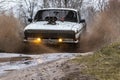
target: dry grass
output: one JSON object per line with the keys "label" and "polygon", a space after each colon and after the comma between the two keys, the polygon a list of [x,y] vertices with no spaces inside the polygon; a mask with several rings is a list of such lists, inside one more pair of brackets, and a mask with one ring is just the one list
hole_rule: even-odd
{"label": "dry grass", "polygon": [[115,43],[110,45],[106,47],[105,47],[98,51],[94,54],[89,56],[85,56],[81,57],[82,56],[75,58],[77,59],[73,59],[72,62],[78,63],[80,64],[84,64],[85,66],[83,70],[82,71],[83,74],[86,74],[94,77],[98,80],[120,80],[120,66],[119,68],[120,64],[120,50],[119,46],[120,48],[120,43]]}
{"label": "dry grass", "polygon": [[22,30],[21,31],[22,27],[17,19],[11,15],[7,15],[1,14],[0,17],[0,49],[6,52],[18,52],[20,50],[21,46],[21,42],[22,40],[21,41],[22,38],[20,30],[21,32]]}

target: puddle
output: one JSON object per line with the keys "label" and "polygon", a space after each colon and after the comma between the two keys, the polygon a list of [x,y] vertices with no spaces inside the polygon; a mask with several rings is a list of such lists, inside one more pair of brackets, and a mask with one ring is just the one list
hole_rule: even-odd
{"label": "puddle", "polygon": [[8,70],[3,70],[6,71],[15,71],[17,69],[10,69]]}
{"label": "puddle", "polygon": [[64,59],[67,58],[71,58],[77,56],[75,55],[79,55],[82,53],[59,53],[47,54],[35,55],[31,55],[17,54],[2,53],[0,53],[0,75],[6,72],[17,70],[33,66],[35,66],[39,64],[48,62],[53,61],[64,58]]}
{"label": "puddle", "polygon": [[21,57],[23,56],[19,57],[12,57],[4,58],[0,58],[0,63],[5,62],[12,62],[21,61],[32,60],[33,58],[26,56]]}

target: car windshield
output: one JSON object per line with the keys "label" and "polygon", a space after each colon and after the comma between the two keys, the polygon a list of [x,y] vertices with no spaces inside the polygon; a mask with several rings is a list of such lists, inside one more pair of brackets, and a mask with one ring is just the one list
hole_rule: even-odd
{"label": "car windshield", "polygon": [[78,22],[77,19],[77,12],[70,10],[61,10],[51,9],[49,10],[39,10],[36,15],[34,19],[36,21],[45,21],[46,17],[56,17],[57,19],[57,21],[67,21],[74,22]]}

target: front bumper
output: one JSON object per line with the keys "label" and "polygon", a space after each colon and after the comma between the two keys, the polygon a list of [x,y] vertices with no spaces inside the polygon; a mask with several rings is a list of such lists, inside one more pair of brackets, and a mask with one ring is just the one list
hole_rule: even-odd
{"label": "front bumper", "polygon": [[63,38],[55,39],[48,39],[34,38],[27,38],[29,39],[24,39],[24,42],[38,44],[42,44],[40,43],[44,44],[47,43],[51,44],[64,43],[78,43],[78,40],[70,39],[61,39]]}
{"label": "front bumper", "polygon": [[78,40],[76,39],[75,32],[71,30],[26,30],[24,33],[25,36],[24,41],[25,42],[37,42],[37,39],[40,40],[40,43],[78,43]]}

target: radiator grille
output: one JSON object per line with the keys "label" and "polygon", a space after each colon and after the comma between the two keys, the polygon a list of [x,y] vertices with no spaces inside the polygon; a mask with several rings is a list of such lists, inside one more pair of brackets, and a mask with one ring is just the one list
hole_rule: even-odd
{"label": "radiator grille", "polygon": [[74,31],[66,30],[27,30],[24,32],[26,38],[27,37],[32,37],[30,38],[40,37],[44,39],[51,39],[64,38],[68,38],[72,39],[70,38],[74,39],[75,37],[75,32]]}

